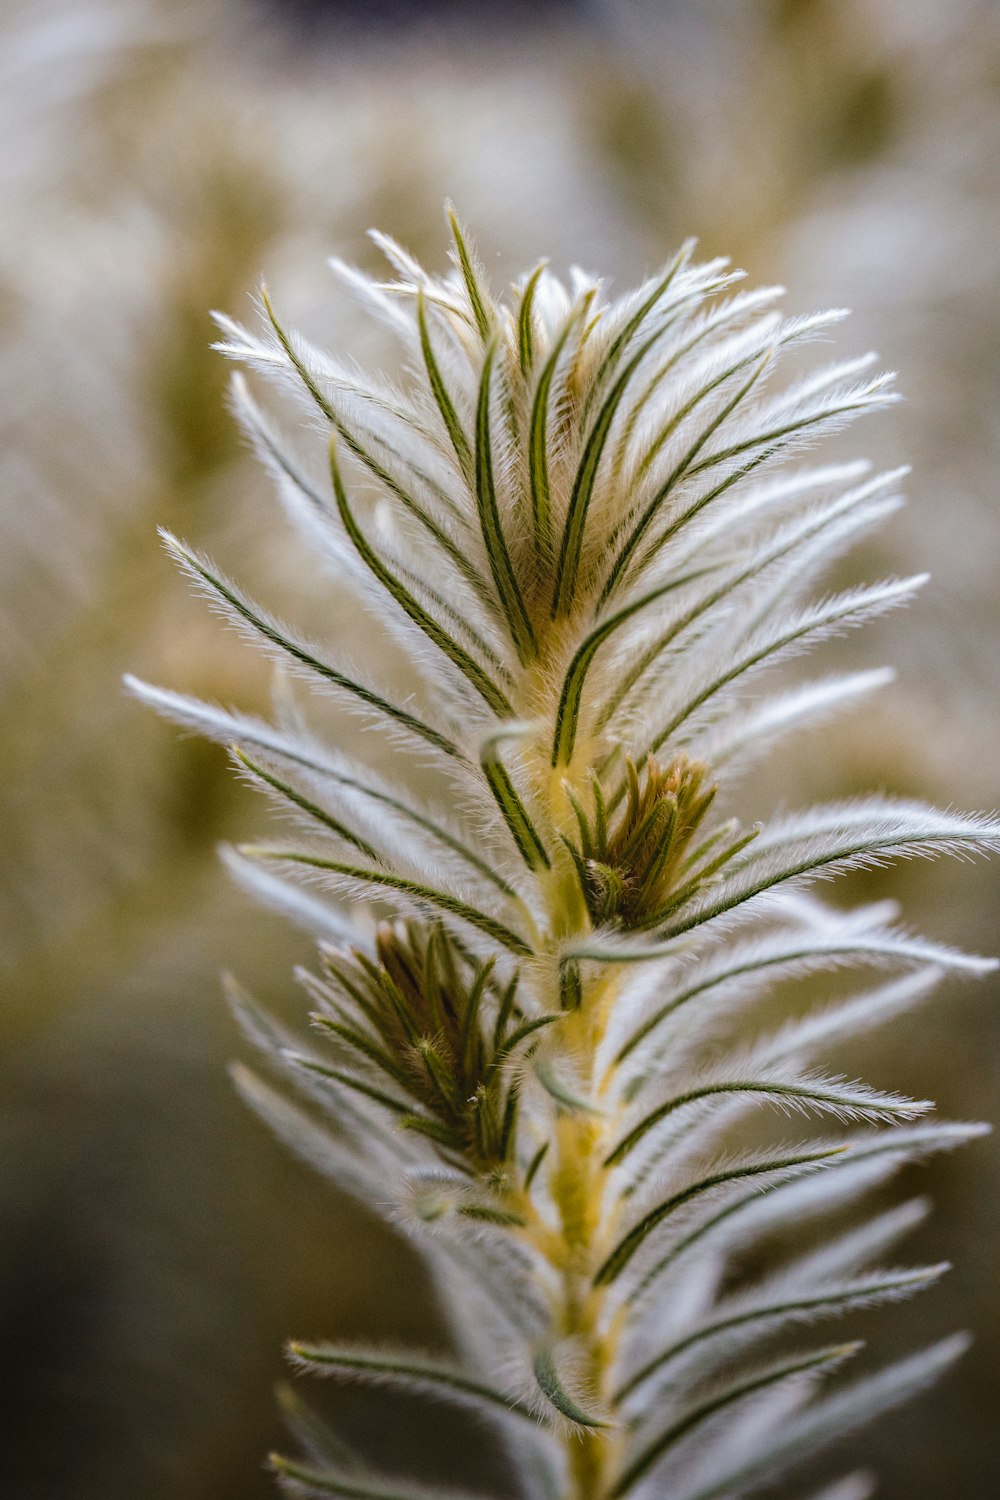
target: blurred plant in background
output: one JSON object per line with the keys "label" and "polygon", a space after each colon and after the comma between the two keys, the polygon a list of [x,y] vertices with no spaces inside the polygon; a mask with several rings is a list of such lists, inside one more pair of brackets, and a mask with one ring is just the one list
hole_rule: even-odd
{"label": "blurred plant in background", "polygon": [[[996,677],[996,342],[983,309],[996,300],[999,15],[990,0],[796,0],[646,5],[619,0],[553,8],[546,26],[506,25],[501,5],[461,29],[391,26],[370,37],[337,8],[298,46],[290,7],[162,0],[6,0],[1,9],[4,216],[0,231],[3,482],[0,492],[0,692],[3,704],[0,917],[5,1034],[3,1309],[11,1378],[4,1410],[18,1493],[104,1495],[141,1486],[150,1497],[269,1493],[254,1465],[269,1411],[275,1345],[287,1327],[373,1326],[425,1336],[433,1313],[398,1277],[398,1303],[371,1308],[368,1263],[403,1253],[298,1177],[247,1126],[220,1076],[231,1045],[214,976],[235,958],[278,998],[297,945],[232,892],[216,866],[216,840],[241,833],[241,804],[219,755],[172,737],[122,701],[117,680],[124,665],[251,711],[266,706],[271,688],[256,664],[190,609],[152,537],[162,519],[226,555],[304,626],[354,620],[355,602],[302,591],[300,560],[285,543],[221,405],[225,371],[209,350],[211,305],[236,308],[263,268],[284,290],[289,318],[376,366],[392,357],[364,326],[347,326],[314,268],[330,250],[364,263],[362,232],[376,221],[431,260],[441,252],[435,203],[454,194],[511,271],[544,250],[637,277],[692,227],[704,248],[786,277],[806,307],[829,297],[856,308],[855,326],[907,373],[908,404],[893,414],[878,462],[915,457],[914,505],[858,567],[935,565],[934,585],[901,632],[881,626],[883,649],[902,669],[883,727],[846,725],[805,749],[774,800],[803,801],[823,783],[995,803]],[[967,1433],[960,1453],[939,1451],[926,1410],[871,1440],[888,1495],[990,1494],[989,1442],[1000,1326],[990,1283],[1000,1172],[994,1151],[990,1177],[960,1161],[931,1181],[950,1231],[925,1235],[926,1258],[953,1251],[980,1279],[945,1288],[927,1332],[975,1324],[981,1342],[937,1404],[942,1430]],[[979,996],[923,1025],[901,1084],[966,1115],[994,1114],[996,1024]],[[865,894],[904,889],[916,918],[972,948],[995,949],[996,879],[951,874],[948,923],[934,911],[942,887],[915,870],[863,882]]]}

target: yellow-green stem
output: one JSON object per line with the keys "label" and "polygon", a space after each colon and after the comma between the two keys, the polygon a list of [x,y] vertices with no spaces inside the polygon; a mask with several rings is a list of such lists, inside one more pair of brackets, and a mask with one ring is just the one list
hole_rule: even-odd
{"label": "yellow-green stem", "polygon": [[[524,1236],[556,1272],[551,1321],[554,1333],[574,1349],[572,1377],[581,1384],[584,1403],[606,1409],[610,1395],[610,1380],[618,1329],[604,1317],[608,1291],[593,1285],[594,1274],[614,1240],[616,1208],[606,1200],[607,1170],[603,1163],[616,1132],[616,1120],[611,1114],[575,1112],[560,1108],[550,1152],[549,1183],[558,1218],[558,1229],[542,1219],[531,1202],[518,1205],[525,1220]],[[588,796],[588,772],[595,759],[594,746],[581,734],[570,766],[551,768],[547,738],[525,748],[525,763],[535,791],[534,806],[546,809],[553,859],[551,868],[538,874],[545,912],[543,923],[554,946],[589,929],[589,919],[573,863],[559,846],[558,834],[575,835],[575,820],[567,788],[571,785],[579,798]],[[578,1008],[567,1011],[556,1029],[560,1050],[574,1061],[584,1093],[600,1105],[607,1080],[598,1075],[598,1053],[620,983],[617,975],[607,973],[585,981]],[[566,1476],[565,1500],[602,1500],[618,1465],[620,1439],[614,1427],[586,1431],[565,1426]],[[551,670],[566,624],[546,621],[548,652],[524,673],[516,694],[526,720],[543,715],[550,690]],[[559,1011],[563,1000],[557,963],[541,964],[535,977],[543,1010]]]}
{"label": "yellow-green stem", "polygon": [[[613,1229],[611,1207],[606,1201],[606,1169],[603,1164],[614,1125],[606,1115],[563,1112],[557,1120],[550,1188],[559,1216],[559,1235],[548,1240],[550,1258],[555,1261],[559,1277],[553,1312],[553,1328],[577,1350],[582,1363],[574,1370],[585,1388],[586,1400],[604,1409],[609,1393],[609,1377],[615,1350],[615,1331],[602,1326],[607,1290],[593,1287],[592,1279]],[[579,1009],[567,1014],[563,1023],[565,1049],[575,1060],[589,1092],[597,1100],[602,1085],[596,1070],[597,1051],[603,1038],[618,981],[604,977],[586,988]],[[613,1429],[597,1429],[588,1432],[566,1431],[568,1487],[565,1500],[597,1500],[607,1491],[607,1480],[617,1447]]]}

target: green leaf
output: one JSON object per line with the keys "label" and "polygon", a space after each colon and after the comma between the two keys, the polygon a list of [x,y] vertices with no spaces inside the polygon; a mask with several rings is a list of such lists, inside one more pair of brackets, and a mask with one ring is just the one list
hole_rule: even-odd
{"label": "green leaf", "polygon": [[560,1377],[550,1350],[543,1347],[536,1355],[533,1362],[533,1369],[540,1391],[559,1413],[577,1426],[588,1430],[605,1429],[614,1425],[583,1409],[567,1390]]}
{"label": "green leaf", "polygon": [[[508,1089],[504,1103],[503,1114],[499,1129],[499,1136],[495,1154],[502,1161],[507,1162],[511,1155],[520,1102],[520,1081],[515,1079]],[[488,1155],[489,1151],[484,1151],[484,1155]]]}
{"label": "green leaf", "polygon": [[518,849],[528,868],[536,872],[550,867],[551,861],[543,843],[510,777],[499,756],[499,745],[504,739],[518,738],[531,731],[525,726],[510,722],[483,738],[480,748],[480,761],[485,779]]}
{"label": "green leaf", "polygon": [[530,275],[521,294],[518,310],[518,341],[519,361],[523,376],[528,377],[534,362],[534,343],[533,312],[535,296],[540,279],[548,265],[548,261],[542,260]]}
{"label": "green leaf", "polygon": [[560,1108],[570,1113],[598,1117],[604,1113],[593,1101],[580,1095],[565,1083],[552,1059],[548,1057],[536,1057],[532,1064],[534,1072],[545,1090]]}
{"label": "green leaf", "polygon": [[[417,500],[392,475],[365,444],[357,432],[351,429],[319,388],[314,378],[297,353],[293,344],[274,313],[266,288],[261,287],[261,296],[268,318],[284,352],[312,399],[351,452],[404,507],[432,538],[480,599],[489,607],[493,603],[487,584],[464,553]],[[455,511],[455,505],[423,476],[449,510]]]}
{"label": "green leaf", "polygon": [[361,1029],[318,1012],[314,1018],[315,1024],[361,1055],[403,1088],[409,1088],[411,1080],[406,1072],[395,1059]]}
{"label": "green leaf", "polygon": [[711,568],[700,568],[672,578],[628,605],[596,626],[583,641],[572,659],[564,678],[557,710],[551,761],[553,768],[570,763],[575,744],[580,708],[587,672],[600,647],[623,625],[637,613],[685,584],[705,575]]}
{"label": "green leaf", "polygon": [[551,1143],[545,1140],[535,1153],[530,1162],[524,1176],[523,1190],[526,1194],[530,1189],[532,1183],[546,1156]]}
{"label": "green leaf", "polygon": [[479,968],[471,988],[468,993],[462,1021],[460,1060],[463,1071],[467,1074],[472,1065],[474,1053],[481,1043],[481,1027],[480,1023],[482,1003],[483,998],[492,979],[496,961],[491,957]]}
{"label": "green leaf", "polygon": [[464,232],[453,206],[448,204],[447,215],[457,254],[458,261],[477,328],[484,343],[489,339],[493,328],[492,303],[481,284],[472,253]]}
{"label": "green leaf", "polygon": [[506,618],[513,642],[522,660],[535,651],[536,644],[534,633],[511,561],[502,527],[493,469],[490,402],[492,374],[497,348],[495,340],[488,345],[484,357],[477,404],[475,462],[477,503],[481,529],[499,602]]}
{"label": "green leaf", "polygon": [[877,1301],[920,1290],[940,1278],[949,1268],[946,1262],[934,1266],[906,1271],[873,1274],[823,1292],[772,1301],[741,1309],[706,1323],[660,1353],[641,1367],[615,1394],[615,1404],[626,1399],[667,1365],[701,1343],[735,1329],[762,1325],[765,1333],[775,1325],[823,1316],[833,1316],[847,1309],[867,1306]]}
{"label": "green leaf", "polygon": [[422,1036],[416,1043],[416,1051],[423,1065],[426,1078],[438,1101],[438,1108],[447,1115],[457,1113],[462,1107],[463,1101],[459,1091],[456,1077],[442,1053],[432,1040]]}
{"label": "green leaf", "polygon": [[250,602],[210,568],[207,563],[168,532],[161,529],[162,539],[181,564],[242,620],[265,639],[315,675],[372,708],[451,758],[465,759],[457,745],[411,713],[394,705],[372,690],[363,686],[320,659],[310,650],[253,607]]}
{"label": "green leaf", "polygon": [[334,834],[350,844],[366,857],[376,862],[381,862],[377,851],[363,839],[291,786],[253,760],[237,745],[233,744],[229,749],[235,761],[254,777]]}
{"label": "green leaf", "polygon": [[238,418],[249,433],[262,454],[274,469],[285,476],[296,490],[305,498],[316,513],[328,519],[332,517],[332,511],[326,500],[312,485],[275,436],[250,392],[242,374],[236,373],[231,380],[232,397]]}
{"label": "green leaf", "polygon": [[509,982],[499,998],[499,1002],[493,1035],[494,1048],[498,1048],[505,1034],[507,1026],[513,1016],[521,1014],[515,1005],[518,987],[520,980],[520,971],[516,969]]}
{"label": "green leaf", "polygon": [[945,822],[937,827],[930,821],[925,828],[906,824],[875,826],[861,831],[848,827],[828,831],[825,843],[818,838],[810,851],[806,840],[807,853],[799,855],[789,851],[784,864],[775,865],[765,859],[760,873],[743,885],[736,876],[734,886],[709,905],[680,918],[663,931],[663,936],[679,936],[736,908],[769,890],[802,877],[845,868],[883,856],[887,858],[913,853],[927,857],[938,851],[945,853],[976,852],[995,847],[1000,840],[1000,823],[957,817],[952,825]]}
{"label": "green leaf", "polygon": [[648,753],[655,753],[699,708],[741,676],[812,636],[821,635],[839,626],[844,626],[872,611],[887,609],[907,599],[926,581],[928,575],[924,574],[850,591],[827,600],[807,610],[778,635],[753,642],[745,653],[708,682],[656,735],[648,748]]}
{"label": "green leaf", "polygon": [[293,1340],[288,1346],[289,1352],[296,1363],[316,1374],[332,1376],[345,1380],[371,1381],[405,1390],[424,1391],[442,1400],[493,1408],[529,1421],[537,1428],[539,1419],[531,1407],[496,1388],[471,1377],[456,1365],[406,1351],[396,1351],[330,1343],[314,1344]]}
{"label": "green leaf", "polygon": [[517,1048],[526,1040],[540,1030],[545,1028],[562,1019],[561,1012],[539,1016],[524,1022],[506,1037],[498,1047],[490,1066],[490,1075],[513,1055]]}
{"label": "green leaf", "polygon": [[425,1136],[437,1145],[454,1154],[452,1166],[470,1176],[473,1171],[460,1159],[464,1144],[457,1133],[438,1120],[428,1116],[409,1114],[399,1118],[398,1124],[400,1129]]}
{"label": "green leaf", "polygon": [[427,318],[425,293],[421,287],[417,295],[417,310],[422,352],[432,392],[461,468],[467,478],[471,478],[473,471],[473,460],[471,447],[451,398],[433,350]]}
{"label": "green leaf", "polygon": [[466,1202],[458,1205],[456,1212],[462,1217],[504,1228],[524,1227],[526,1220],[516,1213],[489,1204],[478,1202]]}
{"label": "green leaf", "polygon": [[[808,968],[837,966],[842,960],[877,964],[894,960],[901,964],[924,964],[979,973],[976,961],[940,945],[922,942],[892,929],[870,927],[859,931],[813,937],[790,933],[766,946],[739,950],[730,966],[712,970],[672,995],[635,1030],[622,1045],[614,1059],[616,1067],[625,1061],[678,1008],[736,978],[772,969],[796,972],[799,965]],[[618,947],[585,940],[571,948],[570,955],[591,962],[633,964],[682,955],[682,943],[678,939],[642,947],[625,944]]]}
{"label": "green leaf", "polygon": [[[708,395],[760,356],[751,352],[744,355],[699,391],[685,406],[656,436],[644,455],[637,473],[637,480],[642,480],[683,418]],[[786,328],[776,330],[769,352],[772,358],[788,343],[793,341],[803,332],[795,319]],[[692,476],[715,463],[714,454],[711,459],[692,467],[686,467],[685,473]],[[704,437],[699,439],[697,452],[704,446]],[[733,408],[729,407],[724,414],[727,418]],[[718,430],[718,423],[711,430]],[[738,399],[743,400],[744,391]],[[688,464],[693,455],[689,455]]]}
{"label": "green leaf", "polygon": [[813,1457],[818,1450],[883,1413],[907,1401],[936,1380],[948,1366],[968,1348],[968,1338],[958,1334],[809,1405],[791,1416],[763,1449],[740,1457],[729,1470],[698,1490],[686,1500],[728,1500],[735,1494],[743,1495],[803,1459]]}
{"label": "green leaf", "polygon": [[286,1056],[288,1061],[295,1066],[324,1079],[331,1081],[376,1103],[394,1115],[401,1116],[411,1115],[414,1111],[413,1099],[392,1095],[358,1075],[333,1066],[308,1055],[287,1052]]}
{"label": "green leaf", "polygon": [[248,845],[239,850],[250,858],[286,861],[329,872],[360,883],[393,891],[418,903],[425,904],[459,918],[485,933],[510,951],[527,957],[532,951],[529,945],[517,934],[496,919],[449,894],[388,872],[349,866],[311,851]]}
{"label": "green leaf", "polygon": [[578,306],[568,316],[550,351],[537,381],[531,407],[528,444],[529,478],[536,554],[541,562],[547,561],[551,546],[551,495],[549,473],[548,417],[550,392],[555,372],[569,335],[579,323],[585,309]]}
{"label": "green leaf", "polygon": [[474,1497],[438,1486],[432,1491],[420,1486],[408,1486],[402,1489],[397,1482],[377,1476],[346,1474],[330,1470],[318,1470],[277,1454],[270,1454],[269,1461],[284,1489],[295,1494],[334,1495],[346,1500],[482,1500],[482,1496]]}
{"label": "green leaf", "polygon": [[807,1079],[787,1083],[765,1079],[733,1079],[702,1085],[670,1099],[648,1114],[620,1140],[604,1160],[605,1167],[617,1165],[660,1123],[671,1114],[691,1103],[717,1096],[746,1095],[831,1109],[857,1118],[882,1119],[890,1117],[910,1119],[932,1107],[928,1101],[913,1101],[867,1089],[842,1086],[813,1084]]}
{"label": "green leaf", "polygon": [[127,675],[124,683],[131,692],[158,711],[194,728],[225,745],[235,742],[255,746],[280,760],[312,772],[391,810],[449,850],[466,865],[512,900],[518,899],[515,890],[494,868],[446,828],[392,794],[344,772],[326,758],[322,749],[255,718],[225,711],[186,695],[153,687]]}
{"label": "green leaf", "polygon": [[[787,557],[821,534],[826,527],[873,498],[898,476],[894,472],[877,478],[807,513],[803,519],[778,528],[765,546],[752,548],[749,565],[728,572],[716,589],[701,598],[649,646],[627,670],[598,717],[598,725],[603,728],[631,690],[663,652],[704,615],[775,563]],[[679,519],[677,525],[688,517],[689,512]],[[656,545],[662,545],[666,535]]]}
{"label": "green leaf", "polygon": [[829,1371],[853,1355],[863,1346],[856,1342],[831,1347],[784,1361],[724,1389],[695,1406],[680,1419],[645,1447],[630,1463],[610,1493],[610,1500],[618,1500],[632,1489],[664,1455],[669,1449],[710,1418],[734,1404],[776,1384],[801,1376]]}
{"label": "green leaf", "polygon": [[494,712],[500,716],[511,716],[514,710],[499,687],[482,668],[426,610],[382,561],[371,547],[351,512],[336,457],[335,440],[331,437],[330,448],[331,473],[338,510],[347,534],[362,560],[403,611],[465,677]]}
{"label": "green leaf", "polygon": [[559,982],[560,1004],[563,1011],[577,1010],[582,1003],[583,988],[579,962],[573,956],[561,958],[559,968]]}
{"label": "green leaf", "polygon": [[[242,1100],[268,1127],[274,1136],[310,1167],[362,1202],[370,1199],[371,1187],[370,1170],[352,1150],[308,1114],[242,1064],[234,1064],[230,1069],[232,1080]],[[351,1118],[352,1127],[357,1124],[357,1118]]]}
{"label": "green leaf", "polygon": [[[857,1167],[867,1161],[883,1157],[895,1157],[900,1164],[937,1150],[955,1149],[989,1130],[984,1126],[955,1124],[921,1123],[851,1138],[834,1153],[839,1158],[828,1164],[827,1170],[834,1171]],[[630,1300],[635,1301],[683,1254],[723,1223],[758,1205],[761,1200],[759,1191],[755,1190],[728,1203],[699,1223],[674,1243],[668,1251],[645,1274],[639,1284],[630,1294]],[[788,1174],[767,1188],[768,1194],[778,1194],[797,1185],[799,1175],[793,1162]]]}
{"label": "green leaf", "polygon": [[[788,437],[799,434],[818,423],[870,407],[880,390],[892,377],[888,375],[883,375],[870,382],[863,390],[836,404],[824,406],[815,412],[807,414],[783,425],[755,435],[707,457],[690,470],[691,477],[757,448],[770,446]],[[892,401],[891,395],[883,398]]]}
{"label": "green leaf", "polygon": [[[741,455],[748,455],[728,476],[697,499],[654,539],[634,570],[636,575],[641,574],[656,554],[685,526],[707,506],[763,464],[773,459],[794,443],[800,434],[811,427],[876,404],[878,389],[887,377],[879,377],[861,399],[825,408],[814,414],[765,433],[708,457],[698,464],[690,463],[702,444],[688,454],[666,483],[670,488],[682,477],[691,479]],[[610,577],[601,596],[602,600],[612,591],[622,574],[616,563],[615,577]],[[662,489],[653,503],[658,507],[666,495]],[[745,387],[736,400],[742,400],[749,387]],[[722,415],[727,417],[732,409],[731,404]]]}
{"label": "green leaf", "polygon": [[[750,392],[768,366],[773,356],[769,350],[758,356],[749,378],[712,418],[650,500],[633,526],[616,556],[600,594],[599,602],[603,604],[619,585],[639,544],[669,495],[679,481],[693,471],[691,465],[705,444]],[[740,368],[736,365],[693,396],[673,421],[673,427],[697,405],[700,400]]]}
{"label": "green leaf", "polygon": [[839,1146],[798,1153],[776,1158],[768,1157],[739,1164],[709,1175],[676,1192],[647,1212],[618,1243],[594,1276],[595,1286],[609,1285],[618,1277],[654,1230],[679,1208],[721,1187],[798,1167],[817,1166],[843,1153],[847,1148]]}
{"label": "green leaf", "polygon": [[592,383],[592,391],[598,391],[607,375],[613,371],[622,353],[650,314],[666,294],[681,269],[685,266],[694,250],[696,242],[692,237],[685,241],[665,268],[663,274],[651,291],[606,349]]}
{"label": "green leaf", "polygon": [[588,513],[600,463],[612,424],[635,370],[663,333],[659,328],[640,347],[629,361],[602,405],[587,436],[571,493],[558,556],[551,610],[553,619],[568,612],[573,602]]}
{"label": "green leaf", "polygon": [[[620,473],[623,460],[629,448],[634,433],[650,402],[675,368],[701,344],[734,322],[740,321],[751,313],[767,308],[782,292],[782,288],[761,288],[755,293],[746,293],[718,306],[699,323],[693,323],[694,333],[671,351],[670,356],[656,367],[641,394],[631,406],[617,446],[615,466],[616,475]],[[640,473],[644,475],[662,444],[658,435],[642,460]],[[712,291],[722,290],[721,285],[716,285]]]}

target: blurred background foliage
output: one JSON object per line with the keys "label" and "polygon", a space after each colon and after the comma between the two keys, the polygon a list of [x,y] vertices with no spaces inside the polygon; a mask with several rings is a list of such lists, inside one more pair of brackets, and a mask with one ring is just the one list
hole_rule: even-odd
{"label": "blurred background foliage", "polygon": [[[356,600],[336,597],[283,525],[225,410],[223,361],[209,351],[211,306],[242,314],[264,272],[287,319],[362,361],[389,367],[394,353],[325,277],[326,254],[373,263],[364,230],[376,223],[437,266],[443,257],[442,199],[455,197],[501,283],[541,253],[631,282],[693,232],[707,255],[728,252],[758,280],[786,280],[795,310],[840,303],[856,310],[838,348],[875,347],[901,375],[908,402],[850,441],[881,462],[914,461],[911,507],[848,571],[934,569],[934,584],[915,609],[837,647],[839,660],[894,661],[900,680],[877,710],[807,740],[744,791],[746,810],[873,787],[985,808],[998,802],[999,303],[1000,9],[993,0],[622,0],[432,3],[355,0],[0,0],[0,526],[0,962],[4,1105],[0,1125],[0,1328],[4,1478],[18,1497],[252,1500],[272,1492],[260,1458],[278,1434],[272,1391],[284,1335],[375,1333],[431,1341],[440,1337],[432,1296],[401,1243],[286,1159],[231,1097],[223,1066],[234,1047],[217,976],[228,966],[292,1017],[305,1010],[287,975],[308,944],[226,884],[215,847],[264,821],[214,748],[178,736],[122,697],[123,669],[247,709],[266,709],[272,686],[262,665],[189,596],[155,543],[158,522],[205,546],[288,616],[331,638],[359,629]],[[918,1254],[959,1262],[943,1290],[872,1330],[879,1355],[958,1325],[978,1330],[977,1348],[943,1390],[854,1444],[881,1472],[886,1500],[984,1500],[998,1491],[994,1420],[1000,1384],[1000,1304],[995,1294],[1000,1152],[987,1144],[913,1178],[939,1205]],[[956,1117],[996,1116],[999,1027],[989,986],[962,993],[842,1065],[940,1103]],[[857,880],[865,894],[898,894],[932,935],[994,952],[1000,872],[914,865]],[[441,1418],[336,1397],[361,1442],[382,1443],[387,1465],[424,1450],[437,1477],[474,1478],[482,1455]]]}

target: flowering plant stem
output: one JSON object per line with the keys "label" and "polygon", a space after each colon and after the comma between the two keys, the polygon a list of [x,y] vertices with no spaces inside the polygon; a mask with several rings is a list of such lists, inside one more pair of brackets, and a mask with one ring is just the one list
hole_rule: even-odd
{"label": "flowering plant stem", "polygon": [[[924,579],[894,580],[809,601],[808,590],[845,547],[896,509],[901,472],[872,476],[862,464],[780,470],[780,461],[894,397],[867,358],[839,362],[770,393],[780,353],[826,332],[840,314],[781,319],[774,289],[741,293],[725,261],[694,265],[689,244],[635,293],[615,301],[579,271],[567,289],[542,265],[496,301],[461,224],[452,215],[453,273],[436,279],[382,235],[396,280],[380,284],[338,269],[404,342],[408,386],[370,380],[287,331],[265,292],[259,333],[223,317],[224,352],[293,391],[325,430],[327,452],[296,451],[237,378],[232,404],[302,535],[380,623],[411,684],[401,702],[382,681],[366,623],[348,651],[315,644],[273,617],[192,548],[168,535],[167,547],[216,608],[311,688],[391,749],[392,779],[362,750],[334,749],[287,682],[273,724],[133,682],[146,702],[230,745],[237,769],[276,803],[302,838],[227,853],[236,878],[318,936],[318,972],[300,976],[313,1005],[314,1040],[293,1036],[233,983],[233,1008],[273,1079],[238,1069],[241,1092],[291,1147],[342,1186],[413,1229],[451,1316],[457,1358],[332,1343],[292,1343],[296,1366],[474,1407],[507,1436],[514,1488],[528,1500],[719,1500],[744,1495],[933,1378],[963,1347],[953,1339],[827,1396],[816,1390],[860,1345],[797,1346],[798,1325],[913,1294],[946,1269],[881,1266],[878,1260],[920,1216],[919,1204],[875,1214],[853,1231],[830,1230],[832,1209],[857,1202],[905,1161],[961,1143],[981,1128],[925,1120],[930,1104],[816,1068],[824,1051],[915,1006],[944,974],[983,972],[991,963],[905,932],[886,903],[847,913],[817,900],[810,882],[897,857],[983,851],[1000,843],[999,822],[882,796],[828,803],[755,824],[729,812],[739,774],[783,737],[883,687],[886,672],[854,673],[761,694],[759,679],[790,655],[905,602]],[[306,1456],[273,1460],[290,1493],[402,1500],[444,1495],[375,1471],[292,1397],[285,1404]],[[875,988],[818,997],[776,1031],[763,1028],[755,1004],[781,981],[870,966],[899,971]],[[765,1108],[868,1128],[762,1145],[751,1116]],[[736,1251],[794,1222],[795,1250],[751,1283],[732,1275]],[[838,1493],[860,1500],[868,1485],[854,1476]]]}

